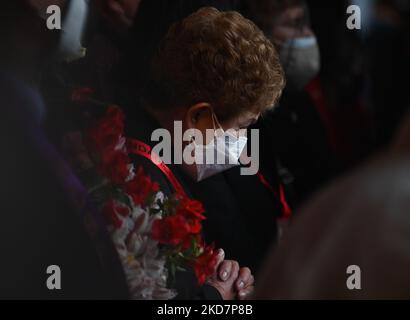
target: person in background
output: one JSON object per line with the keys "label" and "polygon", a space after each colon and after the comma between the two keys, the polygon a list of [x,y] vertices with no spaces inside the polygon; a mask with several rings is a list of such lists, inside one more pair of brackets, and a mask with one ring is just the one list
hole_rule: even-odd
{"label": "person in background", "polygon": [[107,26],[120,33],[126,32],[130,28],[133,26],[135,18],[140,7],[142,0],[123,0],[119,1],[109,0],[97,0],[96,2],[98,7],[100,8],[101,15],[104,19]]}
{"label": "person in background", "polygon": [[261,130],[261,161],[262,171],[268,179],[278,174],[286,189],[288,198],[292,206],[296,207],[304,201],[313,191],[324,183],[333,174],[334,166],[333,156],[323,118],[306,88],[319,74],[321,63],[318,43],[310,24],[310,17],[308,8],[305,2],[301,0],[266,0],[262,1],[245,1],[242,9],[248,17],[254,21],[265,33],[278,49],[281,61],[286,75],[287,85],[278,107],[261,119],[254,127]]}
{"label": "person in background", "polygon": [[373,15],[369,29],[365,39],[366,48],[366,52],[368,60],[370,98],[374,116],[374,136],[377,147],[385,147],[394,135],[395,129],[402,119],[408,110],[410,100],[407,91],[407,78],[410,71],[410,43],[409,39],[410,31],[410,3],[405,1],[383,0],[374,3]]}
{"label": "person in background", "polygon": [[[86,3],[78,1],[41,1],[32,0],[27,1],[8,1],[2,4],[2,18],[0,24],[2,39],[0,54],[0,95],[1,99],[0,144],[5,151],[0,160],[0,175],[2,179],[0,190],[0,209],[2,220],[0,231],[0,252],[2,259],[0,270],[0,297],[6,299],[115,299],[128,297],[127,289],[122,269],[111,240],[92,209],[85,211],[87,192],[45,135],[43,124],[48,111],[38,88],[45,66],[82,53],[77,46],[71,45],[64,33],[77,39],[82,36],[66,24],[62,30],[47,30],[46,25],[46,10],[49,5],[59,5],[64,16],[74,6],[85,14],[76,17],[76,23],[87,23]],[[50,275],[49,266],[59,266],[62,279],[60,290],[50,290],[45,283]],[[86,219],[95,223],[93,231],[86,227]]]}
{"label": "person in background", "polygon": [[[312,26],[320,44],[321,52],[321,67],[319,78],[308,86],[308,90],[321,110],[327,111],[327,117],[322,117],[328,134],[331,148],[337,160],[339,174],[358,164],[368,156],[374,152],[374,147],[372,123],[372,106],[369,97],[369,74],[366,67],[369,60],[366,56],[366,46],[363,36],[368,29],[364,19],[361,30],[351,30],[346,27],[347,16],[346,9],[353,1],[346,0],[335,3],[311,1],[307,0],[310,9]],[[368,7],[362,7],[363,18],[371,12],[363,13]]]}
{"label": "person in background", "polygon": [[44,70],[41,83],[41,90],[47,105],[52,106],[48,112],[45,125],[48,135],[56,145],[61,144],[62,136],[77,127],[82,123],[84,104],[77,106],[71,97],[76,90],[86,89],[90,92],[89,96],[102,103],[109,103],[115,101],[115,91],[117,87],[117,78],[113,76],[115,69],[121,58],[121,48],[128,46],[126,34],[133,26],[138,12],[141,6],[141,0],[98,0],[89,2],[90,12],[87,27],[82,38],[86,45],[86,54],[83,58],[72,61],[61,61],[50,65]]}
{"label": "person in background", "polygon": [[409,186],[410,176],[410,118],[407,117],[390,147],[382,153],[375,156],[346,176],[337,180],[310,200],[301,210],[280,245],[273,250],[264,268],[254,298],[261,299],[410,299],[410,253],[408,249],[410,245],[410,190]]}

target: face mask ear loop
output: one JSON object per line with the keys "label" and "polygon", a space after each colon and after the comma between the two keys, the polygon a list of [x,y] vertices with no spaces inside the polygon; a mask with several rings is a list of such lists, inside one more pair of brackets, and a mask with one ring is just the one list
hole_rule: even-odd
{"label": "face mask ear loop", "polygon": [[215,131],[216,129],[215,122],[223,132],[224,131],[225,131],[222,127],[218,120],[218,118],[215,113],[213,109],[211,109],[212,117],[212,122],[214,126]]}
{"label": "face mask ear loop", "polygon": [[220,129],[224,132],[224,131],[216,116],[216,115],[212,108],[211,110],[211,114],[213,123],[214,131],[215,133],[214,134],[216,138],[216,124],[218,125]]}

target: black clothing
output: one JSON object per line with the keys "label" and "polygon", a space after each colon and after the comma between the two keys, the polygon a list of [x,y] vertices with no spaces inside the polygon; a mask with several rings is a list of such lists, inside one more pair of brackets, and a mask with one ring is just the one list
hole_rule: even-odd
{"label": "black clothing", "polygon": [[278,164],[288,171],[281,179],[287,189],[290,203],[294,208],[300,205],[317,189],[337,173],[338,165],[329,143],[327,133],[313,104],[306,92],[291,92],[285,91],[279,106],[259,120],[255,127],[260,129],[260,155],[262,172],[267,175],[272,172],[278,170]]}
{"label": "black clothing", "polygon": [[369,59],[370,97],[373,105],[377,147],[384,147],[390,143],[403,119],[409,110],[410,104],[410,99],[408,93],[408,77],[410,70],[410,63],[407,40],[409,36],[404,31],[387,24],[376,23],[366,44],[369,49]]}
{"label": "black clothing", "polygon": [[[226,258],[236,260],[243,266],[248,266],[255,274],[259,268],[269,247],[276,239],[277,232],[276,219],[280,214],[281,208],[278,202],[269,191],[262,185],[257,176],[241,176],[238,166],[222,173],[215,175],[197,183],[186,174],[179,165],[172,164],[168,166],[179,181],[188,195],[203,202],[206,212],[206,219],[203,224],[204,228],[204,238],[207,243],[215,243],[216,247],[224,249],[226,253]],[[126,117],[127,127],[127,137],[135,138],[153,147],[150,137],[152,132],[160,126],[145,112],[136,108],[128,112]],[[171,195],[174,191],[173,187],[165,176],[152,162],[140,156],[133,155],[132,160],[136,166],[143,166],[145,173],[160,184],[161,188],[166,195]]]}

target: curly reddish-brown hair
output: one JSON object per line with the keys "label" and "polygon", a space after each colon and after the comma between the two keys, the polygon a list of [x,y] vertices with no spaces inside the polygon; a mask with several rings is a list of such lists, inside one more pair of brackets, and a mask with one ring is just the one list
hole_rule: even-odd
{"label": "curly reddish-brown hair", "polygon": [[152,108],[167,110],[177,107],[189,106],[201,102],[209,102],[220,120],[230,120],[246,111],[255,112],[263,112],[273,107],[281,93],[285,83],[283,71],[275,48],[256,25],[236,12],[221,12],[214,8],[207,7],[200,10],[172,26],[163,40],[152,64],[152,68],[145,96],[146,103]]}

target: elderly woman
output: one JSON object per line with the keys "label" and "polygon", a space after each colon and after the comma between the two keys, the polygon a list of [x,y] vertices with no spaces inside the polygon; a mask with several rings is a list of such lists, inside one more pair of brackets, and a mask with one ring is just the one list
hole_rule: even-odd
{"label": "elderly woman", "polygon": [[[176,192],[185,193],[203,202],[207,218],[204,225],[204,233],[206,241],[224,249],[228,258],[239,262],[226,263],[224,268],[220,268],[220,279],[227,279],[234,273],[238,263],[253,268],[258,267],[271,243],[277,236],[276,216],[282,209],[282,204],[255,175],[240,175],[238,160],[246,144],[245,129],[274,105],[284,86],[284,77],[277,53],[272,44],[254,24],[235,12],[221,12],[213,8],[203,8],[180,22],[173,25],[162,42],[154,59],[140,106],[127,107],[128,134],[135,148],[133,158],[136,166],[142,166],[152,179],[158,181],[165,194]],[[245,297],[250,292],[245,289],[254,282],[249,268],[241,268],[238,273],[235,290],[239,297]],[[160,141],[164,154],[160,154],[165,162],[159,165],[150,149],[157,150],[159,135],[165,140]],[[172,139],[168,139],[160,132],[155,130],[160,128],[170,132]],[[227,175],[233,175],[236,180],[230,180]],[[169,149],[173,151],[171,155],[166,154]]]}

